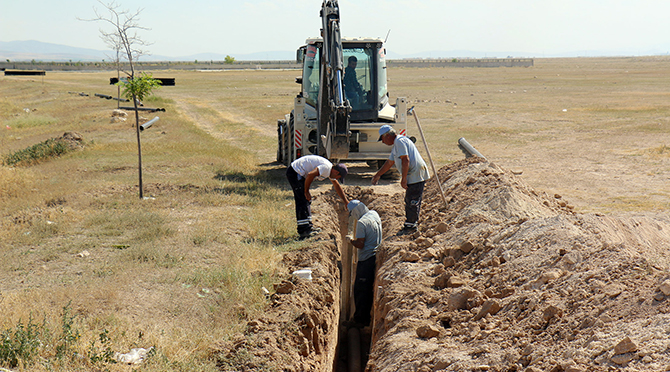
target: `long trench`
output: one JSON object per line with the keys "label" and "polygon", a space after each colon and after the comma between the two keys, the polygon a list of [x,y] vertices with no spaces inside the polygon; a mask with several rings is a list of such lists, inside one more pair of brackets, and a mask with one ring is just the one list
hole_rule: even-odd
{"label": "long trench", "polygon": [[364,372],[370,350],[371,332],[371,326],[360,328],[354,325],[352,321],[355,309],[354,298],[354,283],[356,274],[357,258],[357,248],[347,241],[347,236],[353,234],[353,229],[349,225],[349,214],[345,211],[339,213],[339,232],[340,244],[338,244],[340,260],[337,262],[340,273],[340,314],[338,328],[338,340],[333,370],[337,372]]}

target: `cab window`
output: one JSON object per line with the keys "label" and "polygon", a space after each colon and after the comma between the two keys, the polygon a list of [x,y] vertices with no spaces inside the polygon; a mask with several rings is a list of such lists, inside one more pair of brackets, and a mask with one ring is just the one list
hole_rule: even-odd
{"label": "cab window", "polygon": [[343,82],[345,94],[351,105],[354,111],[361,110],[368,110],[373,108],[375,97],[370,96],[375,92],[372,88],[373,81],[373,77],[370,73],[373,61],[373,50],[369,48],[344,48],[343,53],[345,68]]}
{"label": "cab window", "polygon": [[320,54],[318,48],[313,44],[307,46],[304,58],[305,58],[303,66],[303,94],[307,101],[307,103],[315,107],[318,99],[320,79]]}

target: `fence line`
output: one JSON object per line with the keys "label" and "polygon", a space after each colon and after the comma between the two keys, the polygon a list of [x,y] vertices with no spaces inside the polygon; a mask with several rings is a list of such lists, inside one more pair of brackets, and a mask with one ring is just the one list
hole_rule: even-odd
{"label": "fence line", "polygon": [[[228,70],[251,69],[301,69],[300,65],[293,60],[260,60],[256,61],[236,61],[232,64],[221,61],[180,61],[144,62],[136,62],[136,68],[140,70]],[[533,67],[535,61],[531,58],[497,58],[479,59],[457,59],[387,59],[387,66],[391,68],[397,67],[420,68],[445,67]],[[0,71],[9,70],[34,70],[57,71],[116,71],[116,64],[109,62],[48,62],[35,61],[31,62],[0,62]],[[122,71],[128,64],[121,63]]]}

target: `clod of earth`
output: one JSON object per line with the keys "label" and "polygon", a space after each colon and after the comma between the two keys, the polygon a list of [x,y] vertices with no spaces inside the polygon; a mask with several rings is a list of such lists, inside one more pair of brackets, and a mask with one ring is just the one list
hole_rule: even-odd
{"label": "clod of earth", "polygon": [[416,333],[418,337],[423,338],[430,338],[439,336],[440,332],[440,329],[433,325],[428,324],[430,325],[424,325],[417,328]]}
{"label": "clod of earth", "polygon": [[628,337],[626,337],[617,344],[614,349],[614,353],[615,355],[628,353],[632,352],[637,351],[638,348],[636,344]]}
{"label": "clod of earth", "polygon": [[670,280],[666,280],[660,285],[659,289],[663,294],[667,296],[670,295]]}

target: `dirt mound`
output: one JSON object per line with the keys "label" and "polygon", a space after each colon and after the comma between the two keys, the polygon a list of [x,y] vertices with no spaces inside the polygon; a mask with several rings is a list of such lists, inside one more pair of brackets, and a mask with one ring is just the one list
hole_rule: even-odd
{"label": "dirt mound", "polygon": [[65,132],[58,140],[62,141],[67,144],[68,148],[71,150],[79,149],[84,147],[84,141],[82,135],[76,132]]}
{"label": "dirt mound", "polygon": [[[447,202],[446,207],[435,182],[428,183],[424,196],[424,214],[420,232],[411,237],[390,237],[380,252],[372,349],[367,371],[455,371],[474,370],[509,371],[603,371],[625,367],[629,370],[650,371],[666,370],[670,366],[669,301],[658,288],[668,277],[670,237],[670,220],[665,216],[636,216],[614,217],[575,214],[570,206],[559,197],[538,194],[517,177],[491,163],[473,159],[450,164],[439,171]],[[397,212],[397,202],[379,200],[376,209],[392,233],[402,221]]]}
{"label": "dirt mound", "polygon": [[[414,236],[394,236],[404,223],[403,194],[385,195],[375,193],[372,188],[347,187],[345,192],[378,212],[383,220],[384,242],[379,254],[371,349],[366,371],[599,371],[622,369],[633,371],[658,371],[670,368],[670,301],[661,289],[670,294],[669,274],[670,220],[666,215],[610,216],[577,214],[559,195],[550,196],[535,191],[514,174],[477,158],[453,163],[438,170],[446,198],[446,205],[433,179],[426,185],[421,226]],[[346,228],[346,211],[332,191],[318,196],[312,206],[315,224],[324,231],[303,250],[287,253],[284,272],[279,277],[264,317],[248,321],[246,333],[218,346],[216,354],[222,370],[333,371],[338,339],[340,272],[337,267],[342,239],[341,230]],[[312,283],[291,275],[294,270],[311,267],[315,276]]]}

